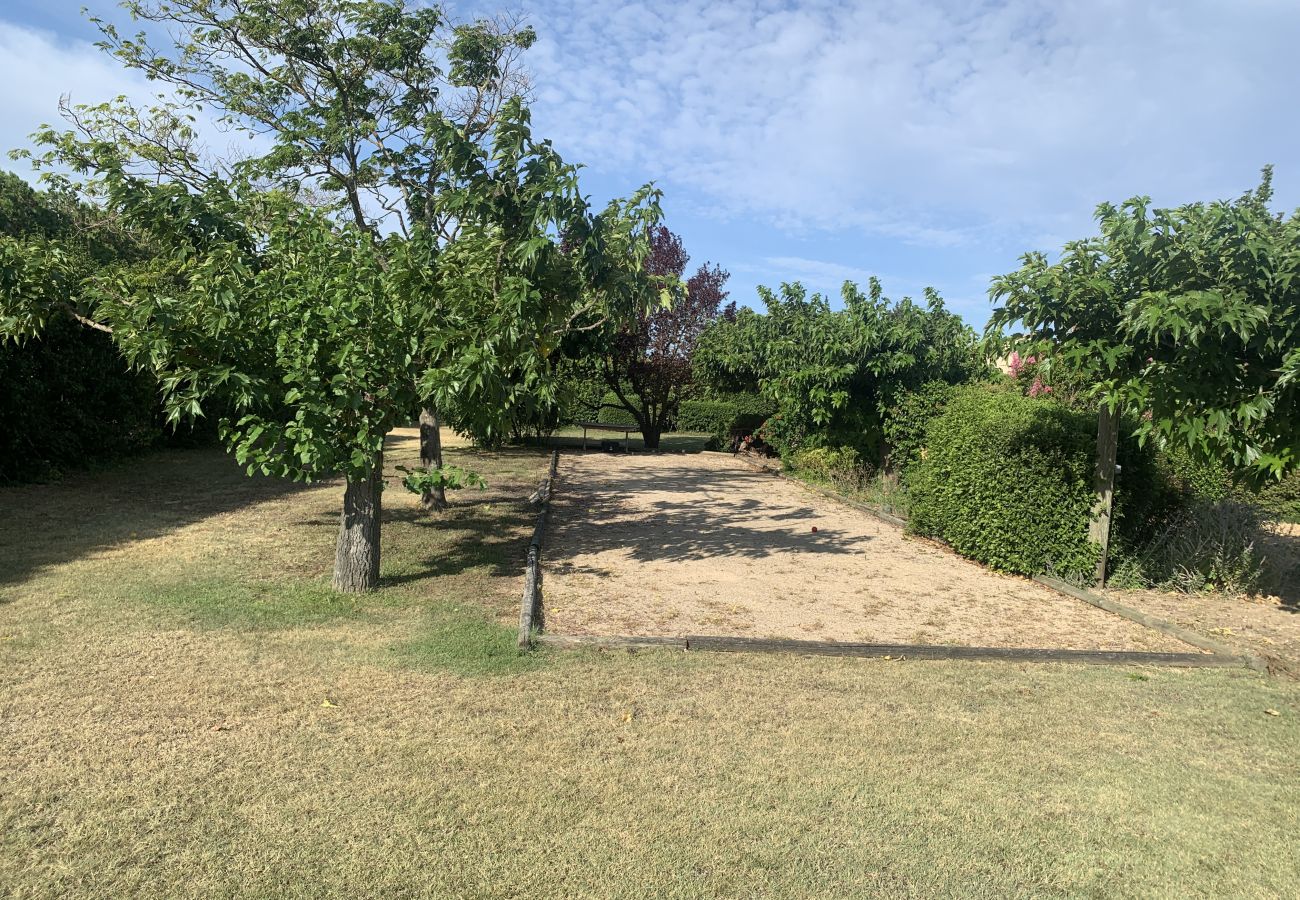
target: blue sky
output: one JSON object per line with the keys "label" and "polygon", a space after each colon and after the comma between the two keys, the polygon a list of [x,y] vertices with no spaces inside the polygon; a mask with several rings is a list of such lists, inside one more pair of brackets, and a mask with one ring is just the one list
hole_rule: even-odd
{"label": "blue sky", "polygon": [[[1261,165],[1275,163],[1278,210],[1300,207],[1300,116],[1296,115],[1295,47],[1300,37],[1298,0],[1065,0],[826,2],[731,0],[588,2],[525,0],[503,5],[524,12],[541,37],[526,58],[536,86],[534,124],[567,158],[587,165],[585,187],[599,203],[653,180],[665,190],[668,225],[683,235],[694,262],[715,261],[731,272],[732,298],[755,304],[755,285],[794,280],[835,294],[841,281],[877,274],[894,298],[933,285],[976,328],[988,318],[988,276],[1014,268],[1019,254],[1089,234],[1095,204],[1143,193],[1164,204],[1237,195],[1254,185]],[[53,120],[61,93],[83,103],[147,91],[139,79],[118,71],[89,44],[95,35],[78,11],[85,2],[99,14],[121,18],[112,5],[94,0],[6,0],[0,7],[0,146],[17,147],[39,123]],[[449,6],[464,16],[504,6],[461,0]]]}

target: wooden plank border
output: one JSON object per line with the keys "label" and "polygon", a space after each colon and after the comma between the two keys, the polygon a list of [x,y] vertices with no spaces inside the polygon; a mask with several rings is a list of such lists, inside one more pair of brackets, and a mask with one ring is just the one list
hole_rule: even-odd
{"label": "wooden plank border", "polygon": [[[1270,671],[1267,661],[1258,655],[1239,651],[1235,648],[1163,619],[1145,613],[1050,576],[1030,576],[1030,580],[1038,584],[1177,639],[1228,660],[1224,665],[1236,665],[1262,672]],[[766,472],[784,480],[868,514],[889,524],[906,529],[908,521],[828,488],[791,477],[779,471],[761,467],[742,457],[738,457],[748,466],[758,472]],[[967,560],[981,567],[979,561]]]}
{"label": "wooden plank border", "polygon": [[521,603],[517,645],[520,649],[527,649],[532,645],[535,631],[540,628],[541,620],[540,616],[542,597],[542,553],[545,529],[549,511],[552,492],[558,469],[559,448],[552,451],[547,474],[538,491],[541,507],[537,517],[527,552],[524,587]]}
{"label": "wooden plank border", "polygon": [[1236,667],[1243,664],[1240,658],[1214,653],[1177,653],[1072,649],[885,644],[753,638],[720,636],[650,637],[541,634],[535,638],[538,643],[556,648],[573,649],[589,648],[634,650],[649,649],[674,649],[683,651],[784,653],[802,655],[872,658],[890,660],[977,660],[1015,662],[1196,667]]}

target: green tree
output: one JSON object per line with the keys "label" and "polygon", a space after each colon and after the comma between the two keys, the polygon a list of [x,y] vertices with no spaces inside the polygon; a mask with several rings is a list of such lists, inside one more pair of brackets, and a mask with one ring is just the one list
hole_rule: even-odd
{"label": "green tree", "polygon": [[[991,338],[1037,356],[1092,385],[1092,398],[1112,410],[1123,405],[1139,415],[1139,436],[1186,447],[1201,458],[1220,458],[1235,468],[1280,475],[1296,467],[1300,451],[1300,217],[1271,213],[1271,169],[1265,169],[1260,187],[1235,200],[1191,204],[1172,209],[1151,209],[1149,198],[1135,198],[1119,206],[1103,204],[1096,210],[1100,235],[1067,244],[1058,262],[1050,262],[1044,253],[1027,253],[1019,270],[994,279],[990,292],[996,306],[986,332]],[[1001,335],[1014,327],[1024,332],[1006,341]]]}
{"label": "green tree", "polygon": [[[648,189],[593,216],[578,190],[577,171],[531,135],[527,109],[516,95],[483,112],[503,76],[502,54],[532,41],[527,33],[504,34],[492,25],[451,26],[436,9],[407,10],[400,2],[267,0],[259,3],[185,2],[129,5],[135,14],[176,25],[177,45],[169,57],[101,22],[110,53],[174,87],[184,101],[218,108],[229,125],[271,144],[264,152],[233,160],[209,157],[197,144],[183,104],[138,111],[124,102],[67,110],[71,130],[42,129],[37,165],[70,167],[82,180],[53,179],[101,203],[106,215],[154,252],[150,259],[83,279],[65,264],[65,248],[48,240],[1,243],[0,309],[10,337],[35,334],[55,311],[66,311],[111,334],[133,361],[158,373],[170,417],[197,416],[215,398],[237,411],[221,422],[221,434],[243,462],[268,473],[309,480],[341,473],[347,480],[333,582],[341,590],[370,589],[378,578],[383,435],[419,403],[456,402],[479,417],[477,428],[492,430],[522,398],[548,392],[549,359],[566,332],[630,314],[641,300],[648,229],[658,220],[658,194]],[[437,465],[415,482],[425,489],[447,485]]]}
{"label": "green tree", "polygon": [[757,389],[777,403],[778,410],[766,429],[784,453],[806,443],[856,446],[867,458],[881,459],[881,418],[905,391],[935,380],[959,383],[981,370],[975,336],[956,315],[947,311],[938,293],[927,289],[924,307],[906,298],[896,303],[884,297],[880,283],[872,278],[866,293],[847,281],[842,290],[843,309],[835,310],[825,296],[807,293],[800,284],[783,284],[779,293],[759,287],[767,310],[765,314],[742,308],[733,320],[720,320],[703,333],[697,351],[697,365],[707,383],[724,390]]}
{"label": "green tree", "polygon": [[[139,149],[137,164],[198,189],[215,172],[310,194],[310,201],[375,236],[392,230],[409,237],[422,227],[447,242],[457,239],[464,220],[447,200],[468,173],[465,161],[489,142],[505,116],[518,120],[518,101],[530,88],[519,57],[535,40],[535,32],[507,15],[458,23],[437,6],[415,6],[396,0],[130,0],[123,4],[133,18],[166,26],[175,46],[156,48],[143,33],[125,36],[114,23],[94,18],[102,33],[101,46],[123,64],[172,89],[186,107],[168,103],[143,113],[122,102],[67,110],[74,124],[91,134],[113,137]],[[237,160],[214,159],[204,152],[187,120],[189,105],[214,110],[229,127],[256,137],[259,150]],[[432,396],[421,397],[421,459],[428,469],[442,466],[438,408]],[[423,501],[428,510],[446,507],[443,487],[429,478]],[[431,335],[426,365],[434,366],[445,342]]]}

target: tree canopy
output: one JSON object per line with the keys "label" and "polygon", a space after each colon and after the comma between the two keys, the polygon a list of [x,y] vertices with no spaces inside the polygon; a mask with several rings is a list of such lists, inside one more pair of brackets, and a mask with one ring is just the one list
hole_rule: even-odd
{"label": "tree canopy", "polygon": [[842,287],[842,309],[834,309],[826,296],[808,293],[799,283],[783,284],[779,292],[759,287],[767,313],[741,308],[733,321],[718,321],[702,335],[696,357],[704,380],[727,390],[757,389],[777,403],[779,411],[770,430],[780,450],[793,449],[806,441],[855,445],[878,457],[882,414],[906,390],[936,380],[955,382],[969,378],[982,367],[975,354],[976,336],[956,315],[947,311],[938,293],[927,289],[925,306],[906,298],[895,303],[884,296],[879,281],[872,279],[865,294],[850,281]]}
{"label": "tree canopy", "polygon": [[1041,253],[1025,254],[1021,269],[994,279],[990,293],[997,305],[987,329],[991,337],[1001,340],[1003,330],[1022,329],[1009,343],[1092,383],[1095,398],[1113,407],[1123,405],[1139,413],[1140,436],[1183,445],[1202,457],[1223,459],[1235,467],[1280,475],[1300,463],[1300,216],[1271,213],[1271,170],[1266,169],[1259,187],[1235,200],[1191,204],[1171,209],[1152,209],[1149,198],[1137,197],[1117,206],[1105,203],[1096,209],[1100,234],[1067,244],[1056,263]]}
{"label": "tree canopy", "polygon": [[[658,220],[658,193],[648,188],[595,214],[578,190],[577,170],[533,134],[521,94],[503,89],[515,51],[531,43],[531,33],[488,22],[454,25],[437,9],[410,10],[398,0],[128,3],[133,14],[175,26],[176,46],[166,54],[101,22],[105,48],[125,64],[171,86],[180,100],[142,111],[123,101],[66,110],[70,129],[42,128],[37,166],[71,168],[74,177],[50,176],[61,188],[97,203],[108,220],[144,252],[85,278],[70,264],[67,243],[38,236],[1,242],[0,308],[7,337],[31,336],[59,311],[111,334],[132,361],[157,373],[170,417],[198,416],[214,398],[235,411],[221,422],[222,437],[250,468],[304,480],[342,474],[349,480],[334,583],[343,589],[372,588],[378,576],[378,523],[383,434],[424,402],[456,402],[482,431],[501,426],[512,406],[547,391],[551,356],[568,331],[632,314],[646,298],[648,231]],[[260,151],[234,158],[209,156],[197,143],[186,104],[214,107]]]}

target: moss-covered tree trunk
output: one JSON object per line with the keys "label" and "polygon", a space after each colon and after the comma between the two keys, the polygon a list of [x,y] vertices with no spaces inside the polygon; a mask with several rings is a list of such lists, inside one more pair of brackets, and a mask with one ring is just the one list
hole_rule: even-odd
{"label": "moss-covered tree trunk", "polygon": [[355,593],[373,590],[378,586],[380,565],[381,507],[383,480],[383,455],[381,451],[377,456],[370,471],[363,476],[349,476],[345,489],[336,554],[333,582],[334,589],[341,592]]}
{"label": "moss-covered tree trunk", "polygon": [[[421,465],[427,470],[433,468],[441,468],[443,464],[442,449],[440,435],[440,423],[435,409],[428,406],[421,409],[419,420],[420,426],[420,449]],[[446,509],[449,505],[446,498],[445,488],[441,485],[431,488],[426,488],[421,494],[421,503],[424,510],[433,511]]]}

